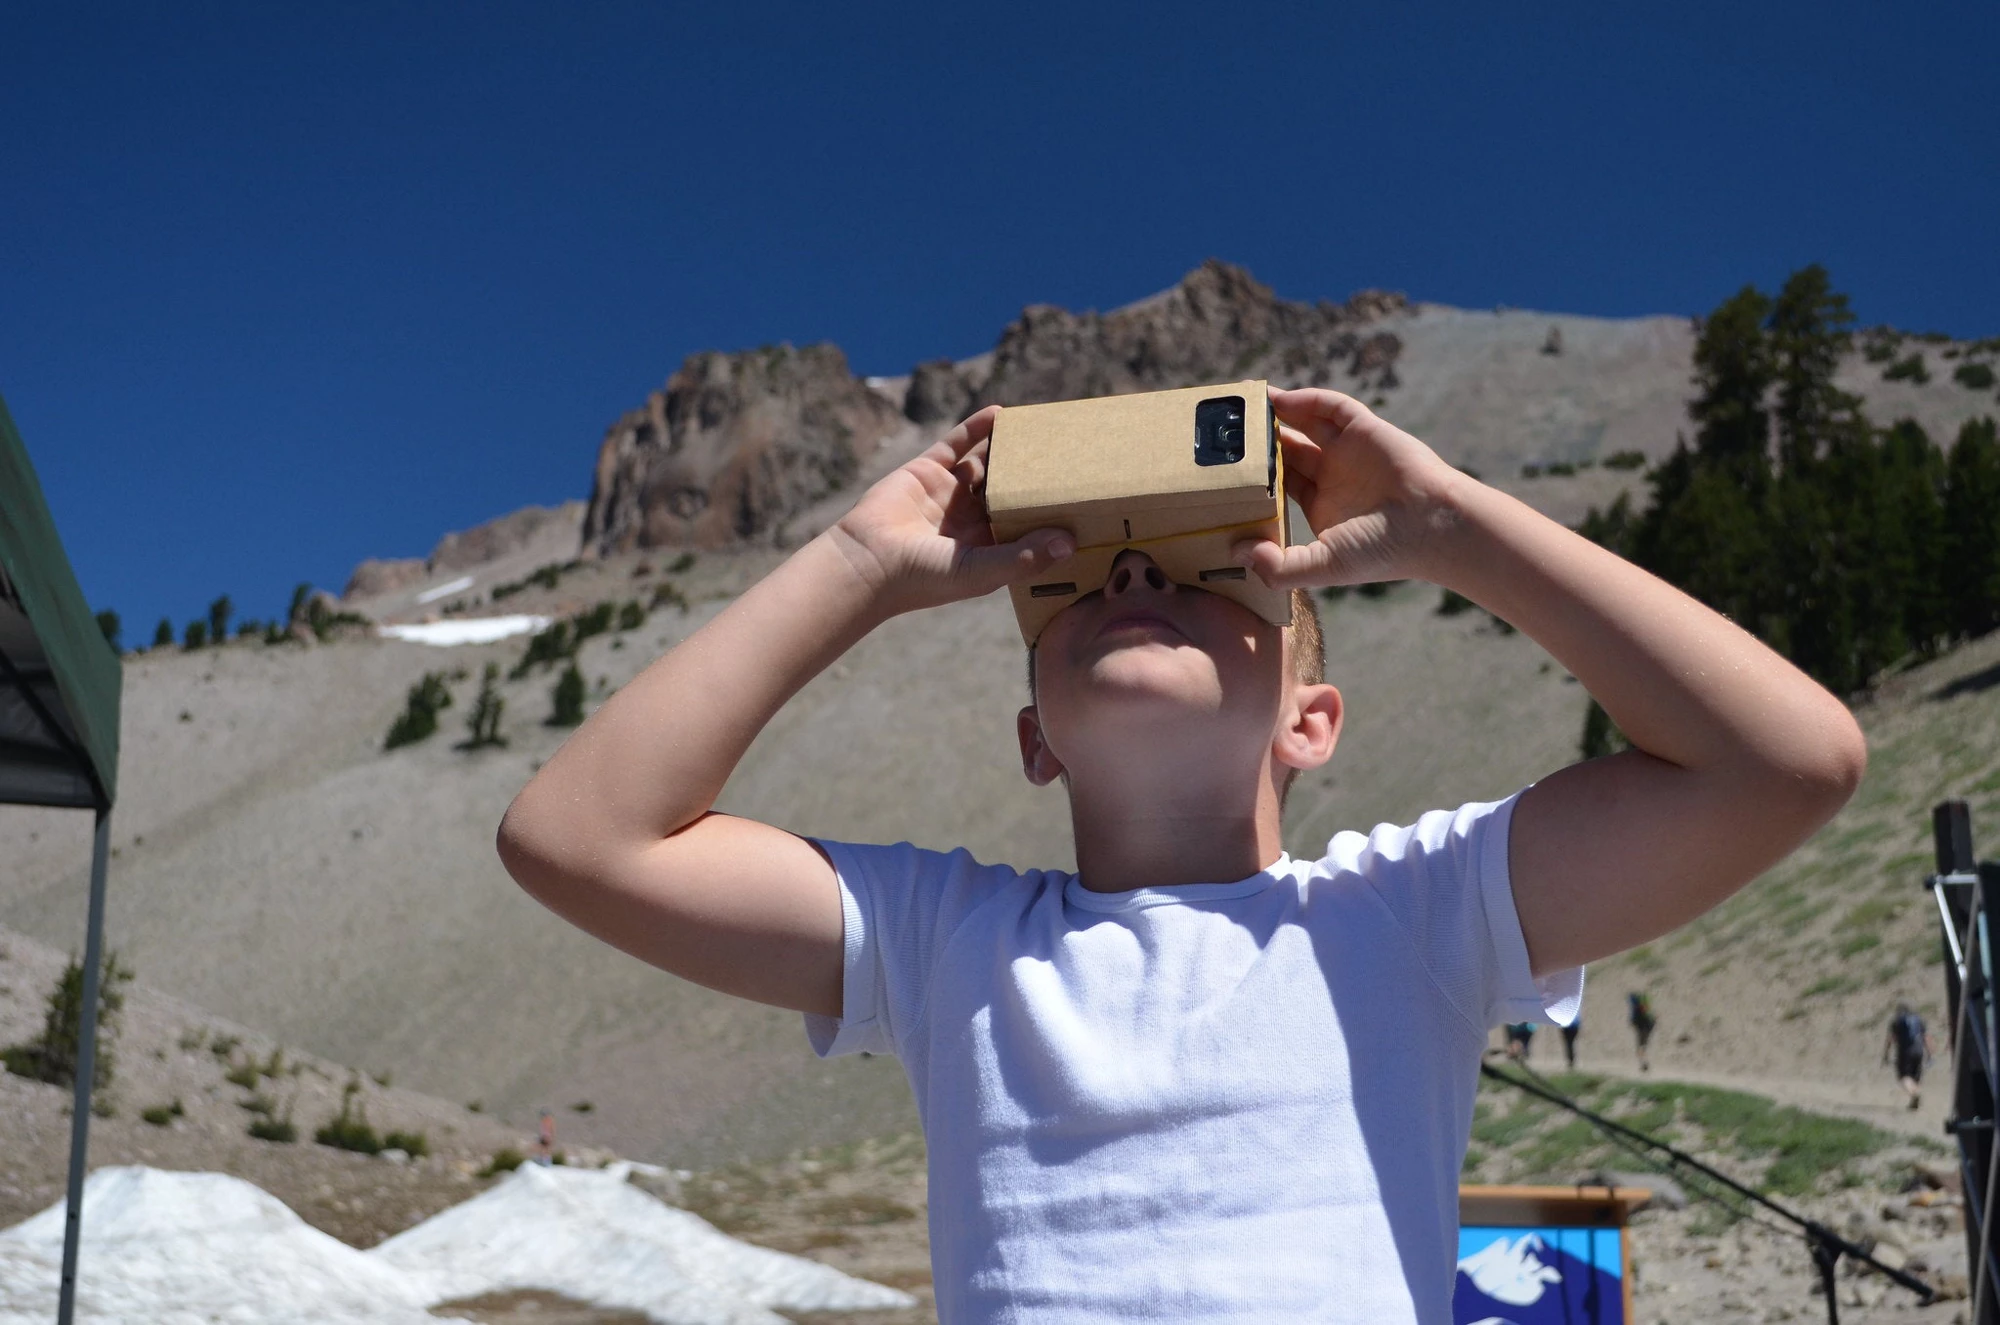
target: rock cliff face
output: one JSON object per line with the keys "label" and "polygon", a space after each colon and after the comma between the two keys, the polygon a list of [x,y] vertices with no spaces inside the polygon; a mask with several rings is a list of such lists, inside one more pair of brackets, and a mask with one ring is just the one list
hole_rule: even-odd
{"label": "rock cliff face", "polygon": [[[1108,313],[1074,313],[1049,305],[1031,306],[1003,332],[983,380],[963,383],[964,396],[975,405],[1009,405],[1177,387],[1258,376],[1295,384],[1325,384],[1340,363],[1364,380],[1362,389],[1387,390],[1395,385],[1394,365],[1402,344],[1392,333],[1367,331],[1369,321],[1408,307],[1403,295],[1368,291],[1342,304],[1283,301],[1240,268],[1211,259],[1167,292]],[[935,364],[912,379],[912,404],[920,386],[933,401],[954,398]]]}
{"label": "rock cliff face", "polygon": [[707,353],[692,356],[646,404],[614,423],[601,444],[583,530],[583,548],[601,555],[643,547],[686,545],[705,547],[766,541],[777,533],[788,516],[850,483],[884,437],[905,424],[894,404],[853,376],[839,348],[825,344],[798,349],[785,345],[733,354]]}
{"label": "rock cliff face", "polygon": [[[848,485],[884,438],[904,425],[893,406],[852,374],[837,347],[818,346],[695,355],[643,406],[613,424],[600,447],[583,535],[584,549],[599,555],[656,546],[714,547],[771,540],[800,510]],[[914,368],[900,413],[923,427],[950,422],[987,403],[1020,404],[1264,376],[1290,383],[1324,384],[1345,368],[1347,389],[1373,393],[1394,388],[1401,340],[1368,324],[1408,307],[1403,295],[1364,291],[1343,305],[1283,301],[1240,268],[1211,260],[1164,293],[1109,313],[1073,313],[1046,304],[1030,307],[1004,331],[994,352],[963,364],[940,359]]]}

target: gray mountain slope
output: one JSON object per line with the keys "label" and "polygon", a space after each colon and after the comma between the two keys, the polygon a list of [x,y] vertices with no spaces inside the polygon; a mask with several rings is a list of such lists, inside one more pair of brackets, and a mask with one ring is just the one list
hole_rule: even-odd
{"label": "gray mountain slope", "polygon": [[[426,743],[384,755],[379,744],[407,689],[425,670],[513,664],[520,642],[448,650],[358,638],[310,649],[239,644],[189,655],[172,650],[130,658],[110,924],[113,939],[152,985],[334,1060],[387,1070],[415,1090],[487,1104],[524,1123],[538,1107],[593,1100],[576,1133],[634,1156],[691,1165],[892,1131],[911,1121],[899,1068],[883,1059],[819,1064],[806,1051],[796,1016],[723,999],[653,971],[566,928],[514,889],[492,854],[492,833],[509,799],[563,735],[541,725],[552,675],[507,684],[509,749],[468,754],[453,749],[475,682],[459,680],[441,732]],[[802,694],[760,739],[725,792],[723,807],[813,834],[967,847],[984,859],[1064,866],[1071,860],[1060,792],[1030,788],[1018,774],[1011,715],[1024,700],[1021,650],[1003,599],[996,598],[890,624]],[[1572,758],[1585,704],[1579,689],[1527,639],[1498,633],[1478,614],[1436,617],[1436,590],[1413,584],[1373,602],[1354,595],[1328,607],[1329,673],[1349,699],[1348,728],[1332,765],[1295,788],[1286,837],[1293,852],[1317,851],[1330,832],[1510,792]],[[1571,478],[1520,479],[1520,464],[1636,450],[1663,455],[1684,423],[1690,332],[1685,319],[1603,320],[1524,312],[1479,313],[1427,305],[1382,315],[1405,345],[1382,411],[1558,518],[1570,521],[1637,480],[1596,467]],[[80,942],[88,816],[0,811],[0,922],[60,948]],[[783,554],[758,549],[709,555],[678,581],[696,608],[655,612],[642,629],[585,648],[585,675],[616,687]],[[566,611],[645,593],[666,556],[623,553],[506,600],[504,610]],[[1856,358],[1845,373],[1881,420],[1913,412],[1942,440],[1992,401],[1941,378],[1924,387],[1888,382]],[[473,608],[503,575],[500,565],[440,568],[363,607],[385,615],[420,616],[424,589],[471,573]],[[837,516],[854,487],[793,517],[777,541],[793,544]],[[862,481],[920,448],[934,431],[909,426],[883,441]],[[1542,354],[1550,326],[1562,328],[1563,354]]]}

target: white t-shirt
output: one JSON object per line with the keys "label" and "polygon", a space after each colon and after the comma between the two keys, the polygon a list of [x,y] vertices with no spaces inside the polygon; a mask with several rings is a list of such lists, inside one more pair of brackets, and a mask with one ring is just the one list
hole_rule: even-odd
{"label": "white t-shirt", "polygon": [[1535,1018],[1567,1024],[1581,1003],[1581,969],[1533,980],[1507,874],[1512,800],[1426,814],[1415,826],[1336,835],[1318,863],[1286,857],[1244,881],[1097,894],[1069,874],[981,865],[966,853],[821,842],[839,874],[845,925],[843,1016],[806,1018],[815,1051],[895,1053],[907,1067],[928,1143],[931,1250],[942,1322],[1238,1321],[1449,1322],[1456,1253],[1457,1185],[1489,1025]]}

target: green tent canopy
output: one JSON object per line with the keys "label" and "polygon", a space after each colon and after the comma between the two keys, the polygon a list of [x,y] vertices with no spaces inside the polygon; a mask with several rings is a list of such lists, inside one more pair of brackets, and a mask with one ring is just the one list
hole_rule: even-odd
{"label": "green tent canopy", "polygon": [[115,795],[121,690],[121,663],[101,632],[78,587],[12,418],[0,399],[0,803],[107,809]]}
{"label": "green tent canopy", "polygon": [[95,811],[78,1045],[58,1322],[67,1325],[73,1320],[81,1225],[82,1190],[91,1110],[111,810],[117,773],[122,665],[89,610],[58,537],[39,484],[4,400],[0,400],[0,804],[79,808]]}

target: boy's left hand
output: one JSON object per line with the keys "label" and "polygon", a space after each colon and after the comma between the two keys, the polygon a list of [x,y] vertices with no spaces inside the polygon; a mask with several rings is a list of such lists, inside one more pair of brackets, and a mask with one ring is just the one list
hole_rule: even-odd
{"label": "boy's left hand", "polygon": [[1324,389],[1273,390],[1269,393],[1280,423],[1287,495],[1299,505],[1316,537],[1309,543],[1284,548],[1267,539],[1244,540],[1234,550],[1236,559],[1274,588],[1313,587],[1427,576],[1425,570],[1434,535],[1452,523],[1446,496],[1454,485],[1471,481],[1418,439],[1386,422],[1353,397]]}

